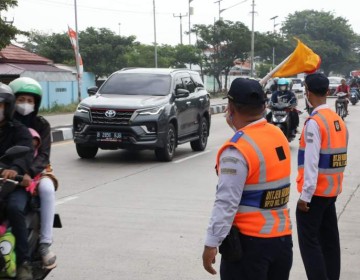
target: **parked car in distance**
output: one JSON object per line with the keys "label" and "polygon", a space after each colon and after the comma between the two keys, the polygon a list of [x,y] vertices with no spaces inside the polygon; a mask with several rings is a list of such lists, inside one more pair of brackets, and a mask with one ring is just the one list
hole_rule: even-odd
{"label": "parked car in distance", "polygon": [[157,159],[161,161],[172,161],[176,147],[181,144],[190,142],[191,148],[195,151],[205,150],[210,130],[211,119],[210,110],[210,95],[205,89],[199,73],[186,69],[138,68],[128,68],[115,72],[102,84],[100,88],[94,87],[88,89],[89,96],[80,102],[74,115],[73,122],[74,140],[78,155],[82,158],[94,158],[99,149],[109,150],[117,149],[138,150],[147,149],[154,150]]}
{"label": "parked car in distance", "polygon": [[304,93],[305,89],[304,82],[304,80],[300,78],[291,78],[292,84],[292,91],[296,93]]}
{"label": "parked car in distance", "polygon": [[341,80],[344,78],[335,76],[333,77],[328,77],[329,81],[329,91],[330,89],[329,95],[332,96],[333,96],[335,92],[337,87],[341,84]]}

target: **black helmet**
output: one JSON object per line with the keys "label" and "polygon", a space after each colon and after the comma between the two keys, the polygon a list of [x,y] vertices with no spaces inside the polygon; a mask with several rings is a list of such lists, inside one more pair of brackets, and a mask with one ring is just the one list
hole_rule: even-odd
{"label": "black helmet", "polygon": [[14,112],[15,106],[15,97],[12,90],[8,85],[1,83],[0,84],[0,102],[5,103],[5,108],[4,112],[5,120],[12,120]]}

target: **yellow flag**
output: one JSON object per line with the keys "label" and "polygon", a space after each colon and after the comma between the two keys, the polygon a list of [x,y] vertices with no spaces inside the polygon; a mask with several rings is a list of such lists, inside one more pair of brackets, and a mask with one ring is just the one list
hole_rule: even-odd
{"label": "yellow flag", "polygon": [[321,62],[320,56],[315,53],[308,47],[299,40],[300,39],[295,38],[298,42],[297,47],[286,62],[272,76],[275,77],[287,77],[295,75],[301,73],[312,73],[319,69]]}

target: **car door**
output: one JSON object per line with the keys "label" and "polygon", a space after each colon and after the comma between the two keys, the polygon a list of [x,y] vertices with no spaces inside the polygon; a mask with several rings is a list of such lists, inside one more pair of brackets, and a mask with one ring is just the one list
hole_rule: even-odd
{"label": "car door", "polygon": [[[181,137],[187,134],[187,121],[188,123],[187,117],[188,101],[189,97],[182,97],[180,98],[175,98],[176,110],[177,119],[178,125],[178,136]],[[184,75],[180,73],[174,77],[175,83],[174,81],[175,86],[174,90],[175,94],[178,89],[186,89],[186,87],[184,84],[182,79]]]}
{"label": "car door", "polygon": [[188,73],[182,77],[182,81],[186,88],[189,92],[189,96],[186,101],[186,115],[185,119],[186,123],[186,134],[191,134],[197,132],[198,130],[199,121],[198,116],[198,112],[199,96],[195,93],[196,86],[189,73]]}
{"label": "car door", "polygon": [[[210,105],[210,97],[206,89],[205,88],[200,76],[198,73],[191,73],[191,77],[194,83],[195,88],[194,93],[194,98],[196,106],[197,115],[197,119],[200,120],[200,117],[203,116],[206,111],[209,111]],[[197,131],[199,128],[200,123],[198,121],[195,125],[194,129]]]}

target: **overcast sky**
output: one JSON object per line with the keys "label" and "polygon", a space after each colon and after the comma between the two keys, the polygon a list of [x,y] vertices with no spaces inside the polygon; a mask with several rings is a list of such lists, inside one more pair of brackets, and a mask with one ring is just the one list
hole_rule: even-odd
{"label": "overcast sky", "polygon": [[[152,44],[154,40],[154,29],[153,0],[77,0],[77,22],[79,32],[89,27],[107,28],[123,36],[135,35],[138,41],[144,44]],[[357,1],[353,0],[300,0],[296,1],[286,0],[255,0],[254,30],[262,32],[273,31],[275,23],[277,30],[280,26],[281,22],[285,20],[288,15],[298,11],[312,9],[320,11],[331,12],[336,16],[340,16],[346,19],[356,33],[360,34],[360,20],[359,9],[354,7]],[[14,19],[14,25],[18,28],[25,31],[36,30],[48,33],[58,33],[67,31],[67,25],[75,29],[75,0],[18,0],[18,7],[2,13],[2,17],[6,16],[8,21]],[[188,31],[189,25],[189,17],[184,17],[189,11],[189,0],[155,0],[156,17],[156,33],[157,43],[175,45],[180,43],[180,15],[184,15],[182,19],[182,26],[183,32]],[[220,0],[220,4],[221,16],[224,20],[239,21],[244,23],[251,31],[252,27],[252,0]],[[219,0],[192,0],[190,4],[193,9],[193,14],[190,18],[190,24],[212,24],[214,20],[219,18]],[[189,43],[188,35],[183,34],[182,38],[185,45]],[[195,39],[193,34],[191,40],[194,44]],[[275,21],[270,19],[277,16]]]}

